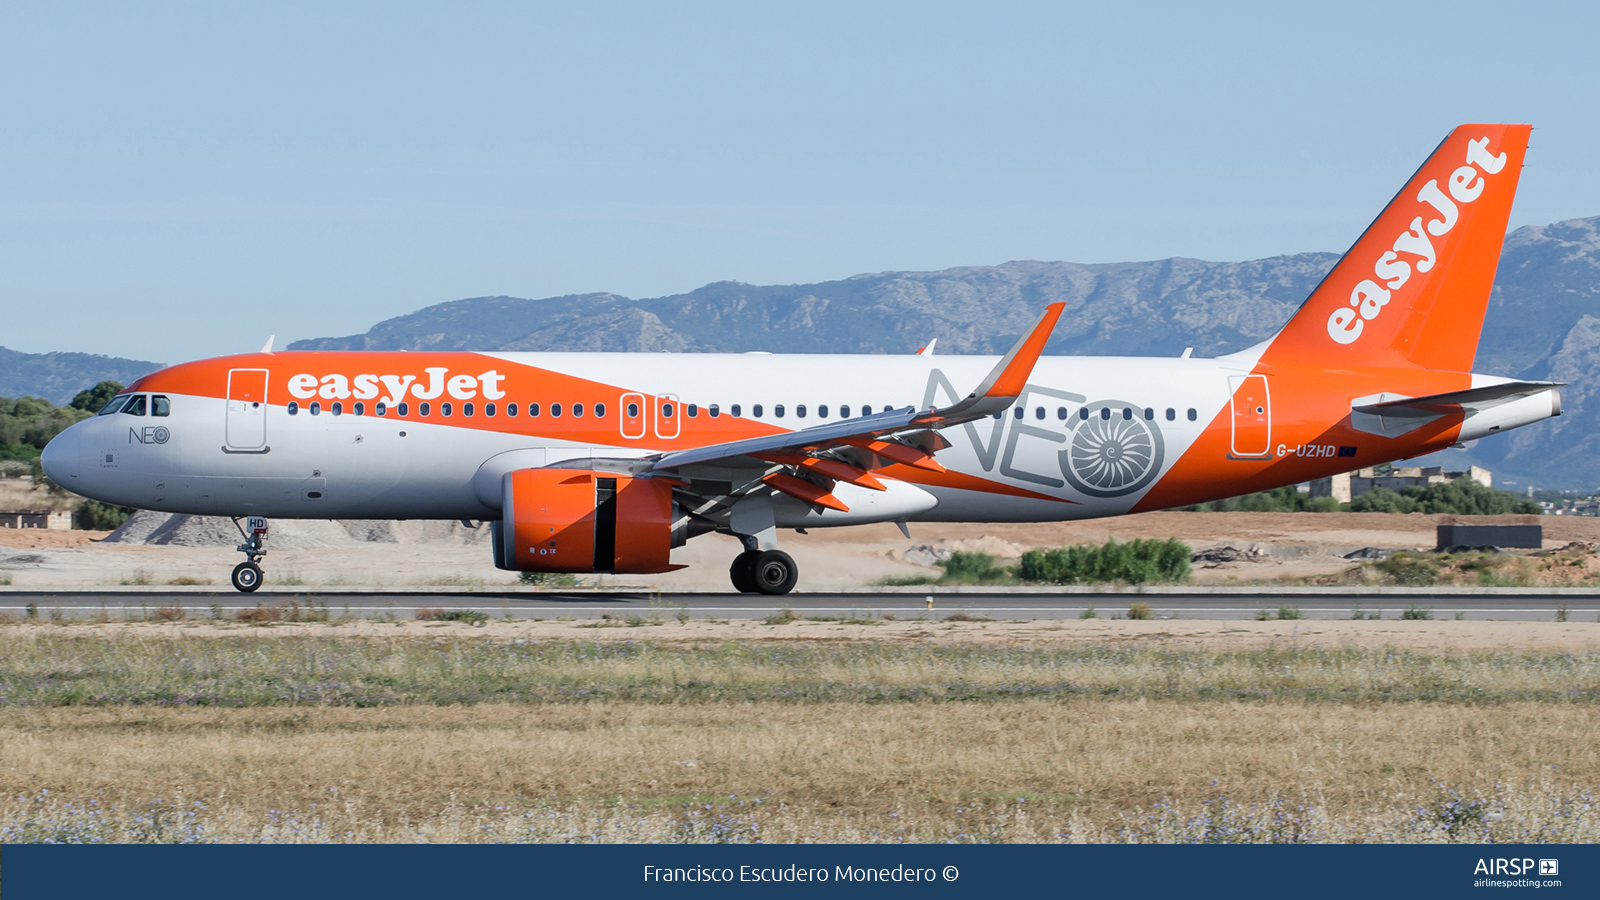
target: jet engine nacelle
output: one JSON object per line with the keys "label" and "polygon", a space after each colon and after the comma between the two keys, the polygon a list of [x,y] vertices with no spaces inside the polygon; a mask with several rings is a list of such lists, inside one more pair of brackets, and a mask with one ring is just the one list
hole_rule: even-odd
{"label": "jet engine nacelle", "polygon": [[687,516],[674,528],[677,516],[670,483],[661,480],[585,470],[543,468],[514,470],[502,477],[502,518],[493,523],[494,563],[500,569],[538,572],[644,574],[671,571],[681,567],[670,564],[670,549],[682,545],[689,535]]}

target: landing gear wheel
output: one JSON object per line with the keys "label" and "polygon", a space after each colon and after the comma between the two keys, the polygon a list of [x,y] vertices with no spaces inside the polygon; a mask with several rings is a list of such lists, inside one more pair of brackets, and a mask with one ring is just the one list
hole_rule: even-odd
{"label": "landing gear wheel", "polygon": [[731,581],[736,590],[742,593],[757,593],[757,587],[752,569],[755,559],[760,555],[758,551],[745,551],[736,556],[729,571]]}
{"label": "landing gear wheel", "polygon": [[787,554],[777,549],[759,552],[750,568],[757,592],[769,595],[781,595],[789,593],[796,585],[798,578],[798,568],[794,560]]}
{"label": "landing gear wheel", "polygon": [[262,572],[259,566],[252,562],[239,563],[233,570],[231,578],[233,586],[239,591],[247,593],[255,591],[262,583]]}

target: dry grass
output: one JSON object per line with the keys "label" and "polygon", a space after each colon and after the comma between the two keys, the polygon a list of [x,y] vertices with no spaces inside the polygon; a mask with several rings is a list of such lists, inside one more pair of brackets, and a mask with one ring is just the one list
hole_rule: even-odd
{"label": "dry grass", "polygon": [[[1540,786],[1541,794],[1512,791],[1531,805],[1593,783],[1600,774],[1600,722],[1582,705],[1512,704],[1485,711],[1453,704],[1359,707],[1341,705],[1028,701],[969,705],[612,704],[604,707],[488,705],[452,708],[243,710],[14,709],[0,715],[0,791],[14,798],[5,818],[14,823],[38,790],[115,809],[138,809],[156,800],[229,812],[238,828],[261,829],[286,810],[327,830],[413,840],[455,818],[475,823],[559,812],[563,829],[587,817],[632,822],[656,813],[680,819],[686,805],[728,807],[730,795],[764,801],[732,812],[795,839],[830,839],[839,826],[890,838],[903,828],[926,840],[949,831],[998,839],[1112,838],[1131,826],[1154,838],[1166,804],[1198,812],[1224,795],[1242,811],[1278,800],[1314,807],[1302,827],[1349,828],[1418,828],[1414,807],[1449,801],[1450,787]],[[1594,820],[1582,819],[1583,840],[1600,838]]]}
{"label": "dry grass", "polygon": [[1136,645],[1001,646],[967,643],[785,641],[666,645],[611,635],[604,641],[494,639],[442,631],[386,637],[335,635],[325,626],[292,626],[197,638],[186,624],[108,631],[37,626],[7,629],[0,644],[0,842],[12,840],[1230,840],[1600,840],[1589,792],[1600,779],[1600,651],[1513,652],[1281,647],[1223,651]]}

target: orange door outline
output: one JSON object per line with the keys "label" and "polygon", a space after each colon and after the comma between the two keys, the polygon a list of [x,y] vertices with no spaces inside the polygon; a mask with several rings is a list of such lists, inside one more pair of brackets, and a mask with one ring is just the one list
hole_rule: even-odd
{"label": "orange door outline", "polygon": [[626,393],[621,396],[620,408],[621,414],[621,437],[629,439],[636,439],[645,437],[647,425],[648,409],[644,395],[637,393]]}
{"label": "orange door outline", "polygon": [[676,395],[670,394],[656,395],[655,422],[655,433],[658,438],[671,439],[678,437],[680,430],[681,409]]}
{"label": "orange door outline", "polygon": [[1271,439],[1271,416],[1270,395],[1266,376],[1258,374],[1243,376],[1230,376],[1232,423],[1231,455],[1240,458],[1260,458],[1270,455]]}
{"label": "orange door outline", "polygon": [[233,369],[229,371],[226,416],[225,438],[228,448],[240,450],[259,450],[266,445],[265,426],[268,378],[268,369]]}

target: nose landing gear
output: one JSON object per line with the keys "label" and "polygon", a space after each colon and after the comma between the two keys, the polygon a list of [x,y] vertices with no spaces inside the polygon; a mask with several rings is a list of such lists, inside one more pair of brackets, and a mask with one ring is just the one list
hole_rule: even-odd
{"label": "nose landing gear", "polygon": [[231,577],[232,584],[238,591],[247,593],[255,591],[262,583],[263,573],[258,563],[265,556],[264,544],[268,531],[267,521],[264,517],[250,516],[247,520],[248,529],[240,526],[238,518],[232,519],[244,540],[236,549],[246,555],[247,561],[239,564],[233,569]]}

